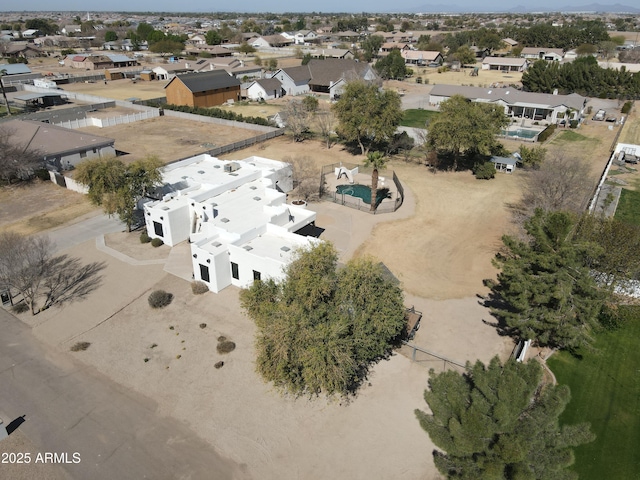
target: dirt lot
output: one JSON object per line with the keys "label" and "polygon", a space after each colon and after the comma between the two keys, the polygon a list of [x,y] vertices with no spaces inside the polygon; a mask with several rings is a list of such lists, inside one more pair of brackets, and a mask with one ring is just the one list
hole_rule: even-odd
{"label": "dirt lot", "polygon": [[117,150],[131,154],[120,158],[127,162],[151,155],[156,155],[165,162],[169,162],[182,158],[202,153],[213,148],[255,136],[260,133],[251,130],[207,123],[195,122],[168,116],[164,116],[129,124],[125,124],[107,128],[87,127],[81,131],[116,139],[115,146]]}
{"label": "dirt lot", "polygon": [[104,82],[86,83],[78,83],[64,84],[59,87],[66,91],[82,93],[100,96],[118,100],[124,100],[130,98],[138,98],[144,100],[157,98],[165,96],[164,88],[169,81],[134,81],[131,79],[122,79],[118,80],[112,80],[105,84]]}
{"label": "dirt lot", "polygon": [[0,229],[28,235],[69,223],[72,223],[89,215],[98,214],[100,210],[91,204],[85,195],[62,188],[50,182],[36,181],[30,183],[13,185],[0,188]]}

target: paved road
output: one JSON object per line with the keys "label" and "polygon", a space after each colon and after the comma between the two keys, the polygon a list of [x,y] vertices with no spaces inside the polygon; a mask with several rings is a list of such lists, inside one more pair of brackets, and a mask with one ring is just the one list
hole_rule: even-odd
{"label": "paved road", "polygon": [[126,227],[116,216],[110,217],[104,214],[98,214],[87,218],[79,222],[69,225],[64,226],[46,233],[55,244],[56,250],[60,251],[93,239],[102,234],[124,231]]}
{"label": "paved road", "polygon": [[124,388],[67,354],[59,352],[37,341],[27,327],[4,310],[0,309],[0,410],[5,424],[24,414],[27,421],[18,428],[41,453],[52,452],[67,453],[71,460],[75,452],[79,453],[80,463],[61,465],[65,472],[73,479],[111,480],[116,479],[196,479],[217,480],[247,478],[238,465],[229,460],[221,458],[210,445],[200,439],[182,424],[172,419],[158,417],[152,401]]}

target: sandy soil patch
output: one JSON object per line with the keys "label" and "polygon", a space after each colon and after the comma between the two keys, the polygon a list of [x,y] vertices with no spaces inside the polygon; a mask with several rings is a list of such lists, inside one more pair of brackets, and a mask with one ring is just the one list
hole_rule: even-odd
{"label": "sandy soil patch", "polygon": [[100,210],[89,202],[85,195],[58,186],[48,181],[43,182],[38,180],[28,183],[21,183],[0,188],[0,227],[4,230],[8,230],[27,235],[36,233],[66,224],[73,223],[84,218],[88,215],[98,214]]}
{"label": "sandy soil patch", "polygon": [[136,260],[151,260],[166,259],[171,248],[163,244],[159,247],[154,247],[149,243],[140,243],[140,237],[141,231],[131,232],[124,231],[112,233],[105,235],[105,245]]}
{"label": "sandy soil patch", "polygon": [[[91,83],[72,83],[60,85],[60,88],[66,91],[89,94],[119,100],[125,100],[129,98],[138,98],[144,100],[153,99],[166,96],[164,88],[169,81],[147,81],[127,79],[120,79],[118,80],[111,80],[106,83],[103,81],[98,81]],[[90,74],[94,72],[85,72],[75,71],[76,75],[82,73]]]}
{"label": "sandy soil patch", "polygon": [[132,123],[105,128],[93,127],[82,128],[81,131],[116,139],[115,146],[117,150],[130,154],[119,158],[127,163],[151,155],[156,155],[165,163],[202,153],[213,148],[256,136],[259,132],[246,129],[201,122],[196,122],[169,116],[164,116]]}

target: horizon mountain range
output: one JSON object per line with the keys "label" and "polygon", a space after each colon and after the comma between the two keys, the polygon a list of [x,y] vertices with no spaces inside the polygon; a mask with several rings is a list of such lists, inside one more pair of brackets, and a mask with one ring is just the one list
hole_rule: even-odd
{"label": "horizon mountain range", "polygon": [[523,5],[519,5],[509,8],[499,8],[493,7],[479,8],[481,7],[471,8],[454,4],[427,4],[405,10],[408,13],[512,13],[516,14],[523,13],[544,13],[561,12],[574,13],[595,12],[618,13],[640,13],[640,8],[619,4],[608,5],[595,3],[580,5],[568,5],[560,7],[532,7]]}

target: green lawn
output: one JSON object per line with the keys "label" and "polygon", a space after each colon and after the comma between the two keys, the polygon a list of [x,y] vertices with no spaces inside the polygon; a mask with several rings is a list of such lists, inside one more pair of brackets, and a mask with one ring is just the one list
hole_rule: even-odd
{"label": "green lawn", "polygon": [[629,190],[623,188],[621,194],[620,199],[615,214],[616,219],[627,223],[640,226],[640,191]]}
{"label": "green lawn", "polygon": [[599,140],[585,136],[574,131],[570,130],[565,130],[558,135],[553,139],[551,143],[555,145],[560,145],[565,143],[582,142],[590,142],[599,143]]}
{"label": "green lawn", "polygon": [[561,418],[562,423],[572,424],[587,421],[591,423],[592,430],[597,436],[595,441],[575,449],[576,461],[574,468],[582,480],[597,480],[608,479],[625,480],[640,479],[640,349],[638,345],[640,338],[640,307],[620,307],[630,309],[631,317],[620,329],[599,334],[596,341],[597,353],[587,354],[580,360],[564,352],[556,353],[548,362],[559,383],[568,385],[571,389],[572,399]]}
{"label": "green lawn", "polygon": [[419,128],[425,128],[426,122],[430,120],[439,114],[439,112],[435,111],[419,109],[410,109],[404,111],[404,116],[400,123],[401,126],[405,126]]}

